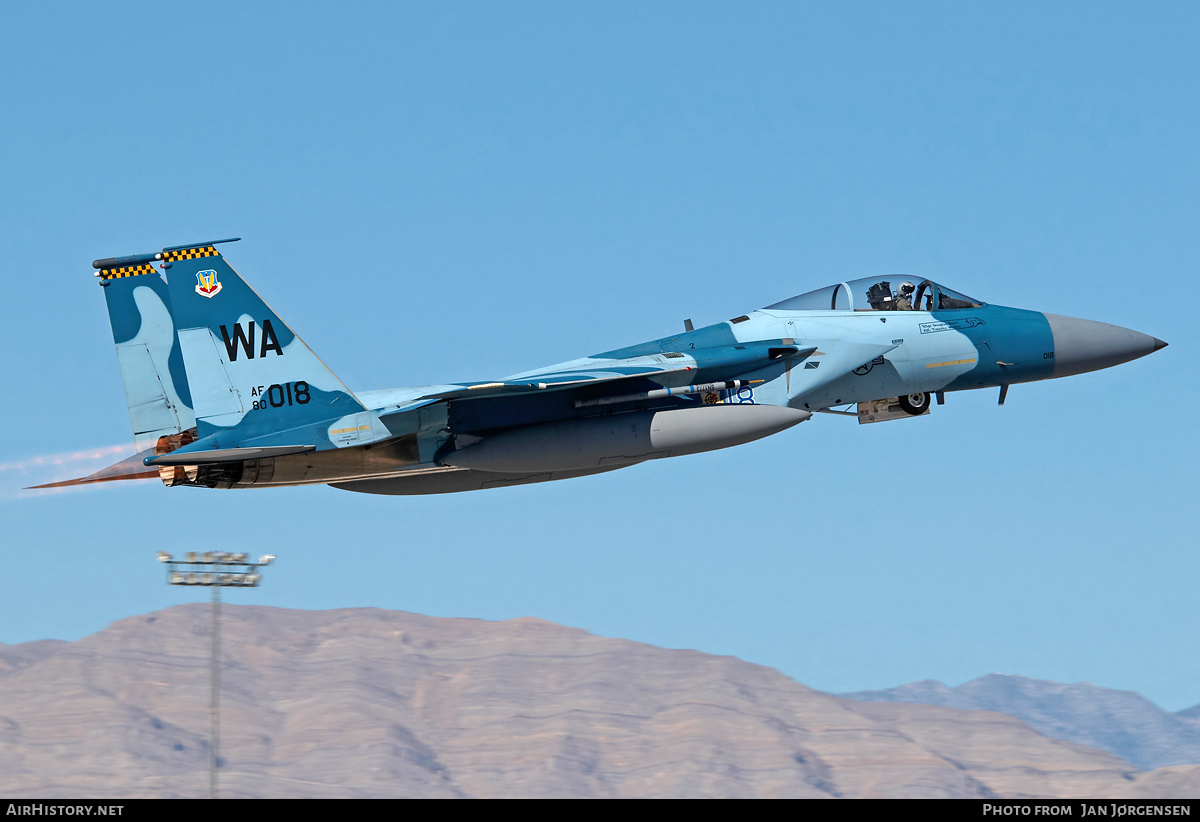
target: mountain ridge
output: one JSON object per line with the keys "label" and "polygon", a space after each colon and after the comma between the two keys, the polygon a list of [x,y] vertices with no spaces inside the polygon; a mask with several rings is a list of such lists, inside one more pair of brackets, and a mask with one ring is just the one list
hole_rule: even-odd
{"label": "mountain ridge", "polygon": [[[1142,773],[1111,753],[1044,736],[1010,715],[926,705],[858,702],[813,690],[771,668],[692,650],[663,649],[531,618],[493,622],[367,608],[314,612],[239,605],[222,608],[221,796],[316,797],[1012,797],[1052,796],[1137,797],[1196,794],[1200,766]],[[0,792],[7,796],[203,796],[207,789],[209,607],[194,603],[123,619],[78,642],[0,649],[0,734]]]}
{"label": "mountain ridge", "polygon": [[1142,770],[1200,763],[1200,725],[1179,714],[1166,711],[1135,691],[1111,689],[1086,683],[1067,684],[1012,675],[992,673],[984,675],[954,688],[933,680],[924,680],[882,690],[839,693],[841,697],[857,701],[931,704],[967,710],[992,710],[1016,717],[1045,735],[1106,750],[1119,756]]}

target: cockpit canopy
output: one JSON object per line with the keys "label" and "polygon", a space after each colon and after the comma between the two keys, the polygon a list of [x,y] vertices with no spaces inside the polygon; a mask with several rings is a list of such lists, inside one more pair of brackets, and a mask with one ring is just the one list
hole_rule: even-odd
{"label": "cockpit canopy", "polygon": [[803,294],[769,306],[768,310],[841,310],[850,311],[946,310],[981,307],[983,303],[940,285],[928,279],[917,281],[900,276],[863,278],[838,284]]}

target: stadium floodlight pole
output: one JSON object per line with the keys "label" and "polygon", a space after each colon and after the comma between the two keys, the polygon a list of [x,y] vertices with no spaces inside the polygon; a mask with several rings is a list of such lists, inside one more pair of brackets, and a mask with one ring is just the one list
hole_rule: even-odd
{"label": "stadium floodlight pole", "polygon": [[168,564],[168,583],[174,585],[210,587],[212,592],[212,626],[210,698],[209,793],[209,799],[217,799],[217,767],[219,736],[219,635],[220,588],[224,587],[247,588],[257,586],[261,580],[261,569],[271,564],[276,556],[270,554],[264,555],[256,562],[249,561],[246,553],[213,552],[187,552],[185,560],[176,560],[169,553],[158,551],[158,561]]}

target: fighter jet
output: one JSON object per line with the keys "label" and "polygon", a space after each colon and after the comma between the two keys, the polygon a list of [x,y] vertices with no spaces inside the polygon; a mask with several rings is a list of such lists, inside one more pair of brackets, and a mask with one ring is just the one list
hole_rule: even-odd
{"label": "fighter jet", "polygon": [[241,488],[320,484],[363,493],[402,495],[458,492],[582,477],[654,460],[727,448],[781,432],[826,411],[871,423],[920,417],[950,392],[998,387],[1001,405],[1011,385],[1084,373],[1140,358],[1167,345],[1155,337],[1105,323],[988,304],[924,278],[873,277],[837,283],[707,327],[693,328],[690,319],[681,333],[506,377],[476,382],[354,392],[343,384],[225,260],[217,245],[235,240],[219,240],[92,262],[105,295],[138,453],[95,474],[46,487],[158,476],[169,487]]}

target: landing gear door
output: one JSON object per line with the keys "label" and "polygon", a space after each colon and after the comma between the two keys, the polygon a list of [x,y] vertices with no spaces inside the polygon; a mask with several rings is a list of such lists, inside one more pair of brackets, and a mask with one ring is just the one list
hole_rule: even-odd
{"label": "landing gear door", "polygon": [[929,414],[932,397],[930,393],[916,393],[903,396],[858,403],[858,422],[862,424],[914,417]]}

